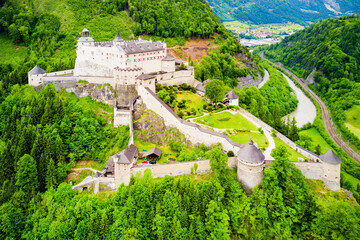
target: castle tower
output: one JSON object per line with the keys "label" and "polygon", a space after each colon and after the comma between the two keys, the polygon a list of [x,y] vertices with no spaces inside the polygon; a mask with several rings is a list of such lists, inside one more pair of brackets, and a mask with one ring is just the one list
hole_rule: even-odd
{"label": "castle tower", "polygon": [[78,46],[81,45],[86,45],[84,44],[86,43],[90,43],[91,44],[86,44],[87,45],[91,45],[94,41],[94,39],[93,38],[89,36],[89,30],[85,27],[82,32],[81,35],[82,35],[78,40]]}
{"label": "castle tower", "polygon": [[330,150],[323,154],[319,156],[320,159],[323,165],[323,173],[322,177],[323,181],[330,190],[335,191],[339,191],[340,189],[340,169],[342,160],[330,149]]}
{"label": "castle tower", "polygon": [[28,72],[28,84],[34,86],[38,86],[42,84],[43,83],[42,78],[46,71],[42,69],[37,65],[32,69],[32,70]]}
{"label": "castle tower", "polygon": [[124,42],[123,38],[120,36],[119,31],[118,33],[115,37],[113,41],[115,45],[119,45],[120,43]]}
{"label": "castle tower", "polygon": [[263,176],[264,165],[264,161],[265,157],[261,151],[255,146],[251,138],[249,143],[240,149],[237,154],[238,161],[237,170],[237,176],[238,182],[242,183],[245,189],[249,191],[255,187],[261,184]]}
{"label": "castle tower", "polygon": [[135,145],[131,144],[121,152],[109,158],[109,161],[114,161],[114,176],[117,187],[122,183],[126,185],[128,185],[130,181],[131,173],[131,168],[136,162],[138,153],[138,149]]}

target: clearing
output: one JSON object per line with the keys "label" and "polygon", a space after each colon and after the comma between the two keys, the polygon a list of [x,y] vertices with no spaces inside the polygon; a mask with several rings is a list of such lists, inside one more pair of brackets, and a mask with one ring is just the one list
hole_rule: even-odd
{"label": "clearing", "polygon": [[345,112],[346,117],[345,126],[349,128],[348,129],[358,137],[360,138],[360,105],[355,105],[346,111]]}
{"label": "clearing", "polygon": [[26,47],[17,46],[13,44],[9,37],[4,33],[0,33],[0,62],[4,63],[6,62],[12,64],[17,63],[24,59],[27,50]]}

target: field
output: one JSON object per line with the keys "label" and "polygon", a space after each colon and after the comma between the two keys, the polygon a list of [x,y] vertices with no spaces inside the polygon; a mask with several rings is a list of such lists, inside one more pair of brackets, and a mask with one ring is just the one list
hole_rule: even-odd
{"label": "field", "polygon": [[248,144],[250,138],[257,144],[259,148],[264,147],[268,147],[269,144],[267,139],[265,135],[260,133],[248,132],[239,132],[235,134],[230,136],[231,139],[236,142],[243,144]]}
{"label": "field", "polygon": [[348,182],[352,185],[353,189],[356,189],[358,184],[360,184],[360,180],[350,175],[343,171],[341,173],[341,177],[343,178],[342,181],[344,182]]}
{"label": "field", "polygon": [[241,115],[239,114],[234,115],[229,112],[220,112],[222,113],[214,114],[209,114],[209,115],[193,120],[197,123],[220,129],[232,129],[251,130],[259,130],[256,126]]}
{"label": "field", "polygon": [[355,134],[356,136],[360,138],[360,105],[354,105],[354,106],[349,109],[350,110],[345,111],[346,119],[345,126],[349,128],[349,130]]}
{"label": "field", "polygon": [[321,149],[321,154],[325,153],[326,152],[331,149],[330,145],[324,140],[318,131],[314,128],[309,128],[311,129],[304,130],[299,132],[299,135],[305,135],[310,137],[313,139],[313,143],[314,147],[318,144],[320,145]]}
{"label": "field", "polygon": [[8,63],[14,63],[19,62],[23,59],[25,55],[27,50],[26,47],[16,46],[12,43],[12,41],[7,37],[5,33],[1,33],[0,36],[0,62],[4,63],[5,61]]}
{"label": "field", "polygon": [[301,158],[306,160],[307,158],[304,157],[304,156],[297,152],[286,144],[281,140],[275,137],[274,136],[275,146],[277,147],[281,146],[285,146],[286,150],[290,153],[289,160],[292,161],[298,161],[298,158]]}
{"label": "field", "polygon": [[[180,101],[184,100],[186,101],[185,106],[182,110],[186,112],[191,112],[192,107],[193,108],[198,112],[202,112],[203,110],[203,105],[207,104],[206,103],[205,100],[198,95],[194,93],[190,92],[186,91],[188,92],[181,92],[176,94],[176,101],[178,102],[182,102]],[[175,111],[179,110],[178,109],[176,106]]]}
{"label": "field", "polygon": [[252,30],[267,31],[275,32],[279,33],[283,32],[287,32],[287,33],[296,31],[304,29],[304,27],[298,24],[264,24],[258,25],[250,24],[238,21],[233,21],[231,22],[225,22],[223,23],[226,28],[230,30],[238,30],[238,31],[250,29]]}

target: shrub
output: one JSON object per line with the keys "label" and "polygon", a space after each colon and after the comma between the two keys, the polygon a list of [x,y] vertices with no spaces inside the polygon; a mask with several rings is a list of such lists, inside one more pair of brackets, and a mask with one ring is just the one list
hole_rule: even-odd
{"label": "shrub", "polygon": [[228,157],[234,157],[234,152],[232,151],[228,151],[227,154]]}

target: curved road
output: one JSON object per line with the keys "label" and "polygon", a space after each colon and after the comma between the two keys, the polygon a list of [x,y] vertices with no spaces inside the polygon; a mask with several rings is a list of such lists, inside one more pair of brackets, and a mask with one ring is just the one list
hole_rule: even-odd
{"label": "curved road", "polygon": [[353,151],[346,143],[344,143],[337,133],[335,129],[331,118],[326,106],[322,100],[304,83],[294,74],[282,66],[278,64],[273,63],[265,58],[264,59],[263,52],[260,53],[261,58],[262,58],[282,69],[296,79],[297,82],[304,87],[305,90],[309,92],[314,99],[319,103],[326,128],[330,135],[337,145],[341,147],[347,154],[355,160],[360,163],[360,156]]}

